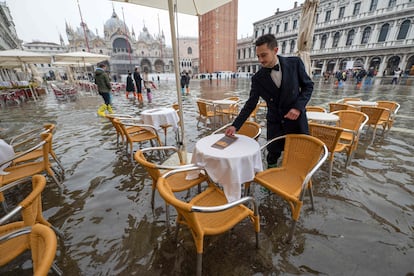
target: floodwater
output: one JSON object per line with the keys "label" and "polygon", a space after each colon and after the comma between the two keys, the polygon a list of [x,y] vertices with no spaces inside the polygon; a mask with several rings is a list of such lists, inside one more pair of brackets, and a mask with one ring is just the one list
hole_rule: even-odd
{"label": "floodwater", "polygon": [[[315,210],[310,210],[310,201],[306,198],[292,243],[284,244],[291,221],[289,208],[284,201],[254,185],[253,193],[260,206],[261,224],[260,249],[256,249],[253,228],[247,220],[226,234],[206,238],[203,262],[203,275],[414,275],[414,134],[412,120],[414,116],[414,86],[376,85],[358,90],[349,81],[344,88],[335,89],[331,83],[317,82],[310,104],[327,107],[327,103],[348,96],[357,96],[367,100],[387,99],[399,102],[401,107],[392,130],[382,138],[380,130],[374,143],[370,143],[372,132],[364,133],[351,166],[344,170],[345,155],[340,153],[335,156],[332,180],[328,181],[328,167],[325,163],[314,176]],[[161,197],[156,193],[155,211],[150,210],[151,181],[142,168],[135,166],[126,155],[123,147],[117,147],[115,131],[107,120],[96,116],[96,111],[102,100],[100,96],[83,94],[76,102],[58,102],[51,92],[37,102],[29,102],[0,109],[1,138],[5,139],[48,122],[56,123],[57,127],[54,137],[54,148],[66,170],[62,194],[50,178],[43,195],[44,216],[64,235],[59,237],[56,262],[65,275],[195,275],[196,250],[190,232],[184,228],[180,232],[178,242],[174,243],[174,231],[167,232],[165,220],[165,206]],[[188,150],[192,151],[197,140],[212,131],[202,126],[197,128],[196,98],[218,99],[230,96],[238,96],[247,99],[250,83],[247,79],[232,80],[191,80],[191,95],[184,98],[185,127]],[[176,101],[175,84],[162,78],[158,90],[153,91],[153,104],[138,108],[132,100],[127,100],[124,95],[114,96],[114,105],[117,113],[137,115],[144,109],[160,106],[169,106]],[[31,265],[27,257],[0,270],[1,275],[31,275]],[[265,127],[263,110],[256,119]],[[174,134],[169,130],[168,144],[174,144]],[[173,210],[170,223],[175,230],[175,210]],[[259,143],[264,144],[266,131],[263,130]]]}

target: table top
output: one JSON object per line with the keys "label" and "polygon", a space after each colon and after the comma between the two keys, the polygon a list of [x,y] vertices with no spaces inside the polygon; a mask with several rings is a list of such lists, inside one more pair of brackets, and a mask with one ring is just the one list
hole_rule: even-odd
{"label": "table top", "polygon": [[377,102],[373,101],[347,101],[346,103],[350,105],[363,106],[376,106],[378,105]]}
{"label": "table top", "polygon": [[239,138],[224,149],[220,149],[212,147],[213,144],[223,137],[223,134],[214,134],[203,138],[198,141],[195,146],[192,157],[192,163],[204,167],[211,179],[215,182],[223,186],[224,192],[229,202],[239,199],[241,196],[241,185],[254,179],[255,174],[263,170],[263,166],[261,157],[260,146],[257,141],[249,137],[242,135],[235,135]]}
{"label": "table top", "polygon": [[229,105],[237,103],[237,101],[225,99],[220,99],[222,100],[213,100],[212,103],[218,105]]}
{"label": "table top", "polygon": [[141,113],[141,117],[146,125],[147,124],[154,126],[155,128],[159,128],[162,125],[171,125],[175,128],[177,128],[179,119],[177,112],[172,108],[154,108],[156,109],[151,109],[142,111]]}
{"label": "table top", "polygon": [[339,116],[336,116],[338,115],[323,112],[319,112],[310,111],[306,112],[307,117],[309,120],[320,121],[335,122],[339,120]]}

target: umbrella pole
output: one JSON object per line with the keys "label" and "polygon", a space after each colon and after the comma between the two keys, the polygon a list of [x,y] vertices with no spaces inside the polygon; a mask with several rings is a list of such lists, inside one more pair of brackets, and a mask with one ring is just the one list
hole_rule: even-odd
{"label": "umbrella pole", "polygon": [[179,67],[178,52],[176,34],[174,16],[174,9],[173,0],[168,0],[168,5],[170,25],[171,31],[172,45],[174,60],[174,67],[176,83],[176,89],[178,101],[179,109],[179,114],[181,134],[178,141],[179,152],[183,159],[184,163],[187,163],[187,156],[185,138],[183,114],[181,90],[180,81],[179,71]]}

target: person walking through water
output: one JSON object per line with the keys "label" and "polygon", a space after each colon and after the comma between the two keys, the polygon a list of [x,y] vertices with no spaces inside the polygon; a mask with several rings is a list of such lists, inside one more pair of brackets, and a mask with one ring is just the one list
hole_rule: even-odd
{"label": "person walking through water", "polygon": [[113,113],[113,112],[111,104],[111,97],[110,93],[112,88],[111,86],[109,77],[107,73],[105,72],[106,66],[106,65],[102,63],[101,62],[96,69],[95,74],[95,84],[97,85],[99,94],[101,95],[104,101],[104,105],[103,103],[99,108],[97,113],[101,116],[105,116],[105,113],[106,109],[109,113]]}
{"label": "person walking through water", "polygon": [[126,81],[126,96],[127,100],[129,97],[129,93],[133,93],[135,98],[137,98],[137,95],[135,91],[135,86],[133,81],[131,72],[129,71],[128,70],[128,75]]}
{"label": "person walking through water", "polygon": [[142,79],[140,73],[137,66],[135,68],[133,76],[135,83],[136,87],[137,95],[136,95],[139,102],[141,104],[143,103],[142,90]]}
{"label": "person walking through water", "polygon": [[[278,45],[275,36],[271,34],[267,34],[258,38],[255,43],[256,49],[256,54],[262,67],[251,79],[251,88],[249,97],[239,114],[232,124],[226,129],[225,134],[232,137],[240,128],[254,110],[255,109],[260,97],[264,99],[267,105],[267,112],[266,116],[267,124],[267,140],[287,134],[308,134],[309,132],[305,108],[312,95],[314,84],[306,72],[304,65],[301,59],[297,57],[284,57],[277,55],[278,51]],[[276,167],[278,159],[281,155],[284,148],[284,140],[280,140],[273,143],[268,146],[267,162],[269,168]]]}
{"label": "person walking through water", "polygon": [[394,74],[392,79],[391,84],[398,84],[398,81],[402,72],[399,67],[397,70],[394,70]]}
{"label": "person walking through water", "polygon": [[143,75],[143,79],[144,85],[145,88],[147,93],[147,97],[148,103],[152,103],[152,98],[151,87],[153,86],[152,81],[149,80],[149,77],[148,72],[145,71]]}
{"label": "person walking through water", "polygon": [[180,82],[181,86],[181,92],[183,96],[185,95],[185,91],[184,89],[186,85],[187,81],[187,78],[186,73],[184,70],[181,74]]}

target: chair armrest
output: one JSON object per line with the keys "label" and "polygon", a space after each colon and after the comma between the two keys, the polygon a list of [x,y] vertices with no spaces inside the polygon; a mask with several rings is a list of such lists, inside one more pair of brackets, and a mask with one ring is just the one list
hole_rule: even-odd
{"label": "chair armrest", "polygon": [[22,236],[23,235],[31,233],[32,230],[32,226],[26,226],[28,227],[21,228],[17,230],[10,232],[4,235],[0,236],[0,243],[7,241],[16,237]]}
{"label": "chair armrest", "polygon": [[23,156],[37,149],[42,147],[42,146],[47,142],[43,141],[42,142],[23,152],[14,156],[15,157],[8,159],[10,160],[2,161],[4,162],[0,163],[0,167],[3,166],[3,165],[13,161],[14,160]]}
{"label": "chair armrest", "polygon": [[254,198],[250,196],[248,196],[240,199],[223,205],[213,206],[192,206],[192,207],[191,211],[196,212],[207,213],[211,213],[224,211],[234,207],[248,202],[252,202],[254,207],[254,213],[256,216],[258,212],[257,209],[257,205]]}
{"label": "chair armrest", "polygon": [[16,140],[26,136],[27,136],[31,137],[29,136],[34,133],[38,133],[39,131],[44,130],[43,126],[42,128],[37,128],[26,132],[13,137],[11,138],[13,139],[11,139],[9,144],[13,146],[14,146],[14,144]]}

